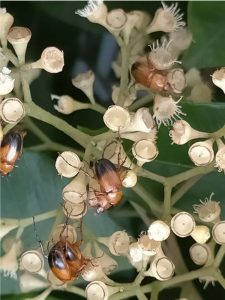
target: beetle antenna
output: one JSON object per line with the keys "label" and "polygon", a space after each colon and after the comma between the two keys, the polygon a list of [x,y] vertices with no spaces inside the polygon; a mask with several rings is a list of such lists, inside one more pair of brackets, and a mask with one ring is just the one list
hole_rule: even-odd
{"label": "beetle antenna", "polygon": [[47,258],[49,256],[45,254],[47,253],[45,253],[43,245],[39,235],[38,234],[36,226],[35,218],[33,215],[32,219],[33,217],[33,222],[35,235],[37,242],[38,242],[43,255],[43,256]]}

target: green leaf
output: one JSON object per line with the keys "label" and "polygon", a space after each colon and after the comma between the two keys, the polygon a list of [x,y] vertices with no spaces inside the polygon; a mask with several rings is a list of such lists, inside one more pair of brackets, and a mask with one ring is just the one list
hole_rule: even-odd
{"label": "green leaf", "polygon": [[194,67],[199,68],[224,66],[225,52],[225,28],[224,23],[225,1],[189,1],[188,14],[188,29],[192,32],[193,36],[193,42],[191,46],[187,51],[185,55],[182,60],[185,67],[188,68]]}

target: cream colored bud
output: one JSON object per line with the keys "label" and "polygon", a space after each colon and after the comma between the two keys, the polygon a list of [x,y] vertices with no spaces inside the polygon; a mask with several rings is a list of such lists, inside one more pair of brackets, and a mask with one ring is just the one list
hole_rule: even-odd
{"label": "cream colored bud", "polygon": [[135,112],[135,113],[131,115],[131,119],[129,124],[125,127],[121,129],[121,132],[133,132],[137,131],[144,132],[150,132],[154,126],[154,121],[152,116],[150,113],[148,108],[144,107],[139,109]]}
{"label": "cream colored bud", "polygon": [[149,162],[155,159],[158,155],[158,150],[155,144],[150,140],[140,140],[132,145],[132,152],[134,156],[137,160],[137,164],[141,167],[144,163]]}
{"label": "cream colored bud", "polygon": [[134,166],[130,159],[127,155],[121,143],[116,141],[113,141],[113,142],[106,146],[103,153],[103,158],[105,158],[109,160],[113,163],[117,165],[122,166],[129,168],[133,168]]}
{"label": "cream colored bud", "polygon": [[172,230],[177,236],[182,237],[186,237],[190,235],[193,231],[195,227],[195,221],[191,214],[190,214],[186,212],[178,212],[171,220],[171,228]]}
{"label": "cream colored bud", "polygon": [[14,243],[9,251],[4,255],[0,257],[0,272],[2,272],[4,277],[9,277],[15,279],[17,279],[17,275],[16,273],[18,269],[17,252],[17,243]]}
{"label": "cream colored bud", "polygon": [[201,83],[202,83],[202,80],[200,72],[197,68],[192,68],[188,70],[185,74],[186,82],[188,87],[194,87],[196,84]]}
{"label": "cream colored bud", "polygon": [[195,227],[191,234],[191,236],[197,243],[202,244],[206,243],[209,240],[210,236],[210,232],[208,227],[203,225],[199,225]]}
{"label": "cream colored bud", "polygon": [[197,204],[193,205],[194,211],[194,213],[197,213],[200,220],[201,220],[204,222],[213,222],[214,224],[219,221],[220,221],[220,216],[221,210],[220,203],[212,200],[214,193],[211,193],[210,197],[208,199],[207,196],[204,200],[200,200],[200,203],[202,204]]}
{"label": "cream colored bud", "polygon": [[8,13],[7,12],[5,8],[0,8],[0,40],[3,47],[6,47],[7,45],[7,36],[8,32],[12,25],[14,21],[14,19],[12,15]]}
{"label": "cream colored bud", "polygon": [[43,268],[44,264],[44,259],[40,252],[34,250],[30,250],[23,253],[20,259],[20,268],[25,270],[31,273],[37,273]]}
{"label": "cream colored bud", "polygon": [[71,219],[79,219],[83,217],[87,212],[87,204],[83,201],[82,201],[78,203],[73,203],[69,201],[64,201],[63,206],[63,211],[65,215]]}
{"label": "cream colored bud", "polygon": [[41,58],[37,61],[32,63],[31,66],[33,68],[43,69],[48,72],[53,73],[57,73],[62,71],[64,64],[64,53],[57,48],[53,47],[48,47],[44,49],[41,55]]}
{"label": "cream colored bud", "polygon": [[61,153],[56,160],[55,166],[57,171],[60,176],[63,176],[69,178],[74,177],[79,171],[81,166],[81,162],[77,154],[71,151],[65,151]]}
{"label": "cream colored bud", "polygon": [[225,221],[221,221],[219,222],[218,222],[213,226],[212,233],[213,238],[217,244],[224,245],[225,243]]}
{"label": "cream colored bud", "polygon": [[130,242],[130,238],[128,234],[124,231],[116,231],[109,237],[99,237],[98,240],[101,243],[107,246],[112,254],[116,256],[120,256],[122,255],[126,256],[128,254]]}
{"label": "cream colored bud", "polygon": [[51,98],[54,102],[56,99],[57,103],[57,104],[54,105],[55,110],[56,110],[59,112],[67,115],[79,110],[86,109],[90,106],[88,104],[77,101],[71,97],[67,95],[57,96],[59,95],[51,94]]}
{"label": "cream colored bud", "polygon": [[[131,89],[130,88],[129,93],[125,99],[124,104],[124,108],[126,108],[130,106],[136,99],[137,98],[136,94],[136,90],[135,89]],[[115,104],[117,103],[119,96],[120,88],[118,86],[114,85],[112,87],[112,100],[114,103]],[[112,65],[112,67],[115,73],[118,78],[120,78],[120,76],[117,76],[119,74],[116,74],[117,66],[118,66],[119,69],[121,67],[117,65],[116,62],[115,61]]]}
{"label": "cream colored bud", "polygon": [[170,229],[168,225],[164,222],[160,220],[156,220],[149,226],[148,233],[149,238],[154,240],[156,241],[160,241],[160,242],[167,239],[169,237],[170,233]]}
{"label": "cream colored bud", "polygon": [[217,167],[219,172],[222,172],[222,170],[225,174],[225,145],[222,141],[222,140],[218,139],[220,140],[215,141],[217,142],[218,150],[215,157],[215,167]]}
{"label": "cream colored bud", "polygon": [[162,44],[160,44],[158,40],[151,45],[150,44],[151,51],[148,56],[148,57],[150,61],[157,70],[165,70],[170,69],[175,63],[179,63],[181,62],[177,61],[177,57],[174,52],[170,50],[171,46],[171,41],[164,40]]}
{"label": "cream colored bud", "polygon": [[147,276],[151,276],[161,281],[168,280],[173,276],[175,269],[175,267],[173,263],[168,257],[164,256],[165,257],[156,257],[151,263],[149,270],[144,273],[146,277]]}
{"label": "cream colored bud", "polygon": [[193,262],[198,265],[205,265],[210,258],[211,260],[212,255],[211,251],[208,245],[206,244],[202,244],[197,243],[193,244],[189,250],[190,256]]}
{"label": "cream colored bud", "polygon": [[4,122],[13,124],[17,123],[23,118],[25,114],[25,110],[22,102],[17,98],[7,98],[3,100],[0,105],[0,116]]}
{"label": "cream colored bud", "polygon": [[2,96],[10,93],[14,88],[14,81],[15,81],[9,74],[12,72],[7,67],[3,67],[0,73],[0,96]]}
{"label": "cream colored bud", "polygon": [[183,69],[179,68],[175,68],[171,70],[170,70],[167,75],[167,81],[172,89],[173,92],[176,93],[182,93],[186,85],[186,81]]}
{"label": "cream colored bud", "polygon": [[193,163],[197,166],[204,166],[209,164],[213,161],[214,157],[214,151],[212,145],[213,147],[213,140],[210,139],[202,142],[197,142],[192,145],[189,149],[188,154]]}
{"label": "cream colored bud", "polygon": [[101,280],[106,281],[104,280],[108,278],[107,277],[105,273],[104,273],[100,263],[99,259],[91,259],[85,267],[81,275],[84,280],[89,282],[92,281],[97,280]]}
{"label": "cream colored bud", "polygon": [[198,82],[191,90],[191,91],[190,95],[186,97],[187,100],[199,103],[199,102],[203,102],[203,103],[207,102],[211,102],[213,97],[211,88],[205,83],[203,82]]}
{"label": "cream colored bud", "polygon": [[126,127],[127,127],[130,122],[130,115],[128,111],[120,106],[113,105],[108,108],[103,117],[104,122],[107,127],[113,131],[120,131]]}
{"label": "cream colored bud", "polygon": [[172,131],[170,129],[169,136],[171,137],[172,141],[172,143],[174,143],[178,145],[182,145],[193,139],[199,138],[203,138],[208,136],[210,134],[206,132],[201,132],[196,130],[192,128],[188,122],[184,120],[179,120],[175,122],[174,122]]}
{"label": "cream colored bud", "polygon": [[180,97],[176,102],[171,96],[167,97],[161,96],[160,94],[156,94],[154,98],[153,113],[154,111],[153,117],[156,121],[156,122],[159,128],[162,123],[165,126],[172,125],[175,120],[181,118],[181,115],[187,115],[181,111],[181,106],[177,104],[181,101],[182,97]]}
{"label": "cream colored bud", "polygon": [[123,186],[127,188],[130,188],[135,186],[137,182],[137,177],[136,173],[131,170],[127,170],[129,171],[124,171],[124,172],[121,177],[123,178],[122,183]]}
{"label": "cream colored bud", "polygon": [[82,73],[78,75],[72,79],[72,84],[77,88],[81,90],[82,90],[92,103],[96,100],[94,100],[93,91],[93,86],[95,78],[95,73],[94,75],[93,71],[89,70],[89,71]]}
{"label": "cream colored bud", "polygon": [[55,244],[62,239],[64,239],[68,241],[72,244],[73,244],[76,242],[77,238],[77,234],[75,229],[74,226],[70,225],[60,224],[55,227],[53,232],[51,236],[51,239],[54,243]]}
{"label": "cream colored bud", "polygon": [[125,12],[121,9],[114,9],[109,12],[108,13],[106,17],[106,23],[107,29],[111,32],[115,34],[117,34],[123,29],[127,22],[127,16]]}
{"label": "cream colored bud", "polygon": [[146,234],[142,234],[138,240],[138,243],[141,248],[144,255],[152,256],[156,255],[159,250],[160,250],[161,244],[160,242],[149,238],[150,237]]}
{"label": "cream colored bud", "polygon": [[106,300],[112,295],[115,293],[124,291],[123,290],[123,288],[114,286],[116,287],[106,285],[106,284],[101,281],[93,281],[88,284],[85,290],[86,294],[88,300],[94,300],[92,299],[99,300]]}
{"label": "cream colored bud", "polygon": [[79,173],[69,184],[64,187],[62,194],[64,200],[66,201],[70,201],[71,203],[78,204],[86,200],[87,198],[87,184],[86,175],[83,173]]}
{"label": "cream colored bud", "polygon": [[4,219],[0,219],[0,240],[9,233],[9,232],[18,227],[19,223],[20,222],[16,219],[12,219],[2,218]]}
{"label": "cream colored bud", "polygon": [[130,259],[132,263],[136,263],[142,261],[143,257],[143,250],[139,243],[137,242],[133,242],[135,243],[131,243],[129,247],[129,259]]}
{"label": "cream colored bud", "polygon": [[128,15],[134,15],[135,17],[136,22],[135,23],[135,28],[137,28],[139,30],[145,29],[146,27],[150,22],[151,18],[149,14],[147,12],[138,10],[133,10],[128,13]]}
{"label": "cream colored bud", "polygon": [[104,273],[107,275],[108,275],[114,271],[118,266],[118,263],[111,257],[104,252],[102,250],[98,245],[98,244],[95,243],[94,247],[95,249],[95,256],[98,257],[99,257],[98,260],[100,263]]}
{"label": "cream colored bud", "polygon": [[36,290],[40,290],[48,287],[48,285],[49,285],[47,281],[44,281],[44,280],[37,277],[36,277],[30,273],[24,272],[26,273],[21,274],[19,278],[20,291],[23,293],[27,293]]}
{"label": "cream colored bud", "polygon": [[175,31],[170,32],[169,34],[169,38],[172,42],[172,45],[171,45],[174,52],[176,53],[177,57],[179,57],[181,53],[187,49],[188,49],[192,42],[192,36],[191,32],[186,29],[188,28],[180,28]]}
{"label": "cream colored bud", "polygon": [[155,126],[151,131],[147,133],[145,132],[123,132],[120,134],[121,138],[127,139],[132,141],[136,142],[140,140],[152,140],[150,141],[155,142],[157,138],[156,133],[157,135],[157,130]]}
{"label": "cream colored bud", "polygon": [[167,6],[163,1],[162,4],[163,8],[159,8],[156,12],[152,21],[148,27],[147,26],[146,32],[149,33],[160,31],[167,32],[172,32],[184,26],[185,26],[185,22],[182,21],[183,14],[180,14],[180,9],[177,9],[178,3],[172,4],[171,6]]}
{"label": "cream colored bud", "polygon": [[225,67],[224,67],[220,69],[215,71],[212,76],[212,80],[215,85],[221,89],[222,89],[225,94]]}
{"label": "cream colored bud", "polygon": [[25,61],[25,55],[27,47],[28,44],[31,38],[31,32],[29,28],[25,27],[13,27],[9,30],[7,38],[9,42],[13,47],[15,51],[18,58],[19,62],[23,64]]}

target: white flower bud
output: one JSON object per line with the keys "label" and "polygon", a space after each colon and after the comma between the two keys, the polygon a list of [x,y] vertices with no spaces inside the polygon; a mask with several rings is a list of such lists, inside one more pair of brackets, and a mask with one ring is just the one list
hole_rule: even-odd
{"label": "white flower bud", "polygon": [[102,250],[95,242],[95,256],[98,257],[99,257],[98,260],[100,263],[104,273],[107,275],[108,275],[114,271],[118,266],[118,263],[111,257],[104,252]]}
{"label": "white flower bud", "polygon": [[130,238],[128,234],[124,231],[116,231],[118,232],[114,232],[110,237],[102,237],[98,238],[98,240],[101,244],[102,243],[108,247],[110,251],[113,255],[118,256],[124,255],[125,256],[128,254],[130,242]]}
{"label": "white flower bud", "polygon": [[85,267],[81,274],[82,278],[86,281],[91,282],[89,281],[99,280],[103,280],[107,279],[107,277],[105,273],[104,273],[99,260],[97,259],[91,259]]}
{"label": "white flower bud", "polygon": [[127,170],[129,171],[124,171],[124,173],[122,173],[121,177],[123,178],[122,183],[123,186],[127,188],[130,188],[135,186],[137,182],[137,177],[136,173],[131,170]]}
{"label": "white flower bud", "polygon": [[212,201],[212,196],[213,198],[214,193],[211,193],[210,197],[208,199],[207,196],[204,200],[200,200],[200,203],[202,204],[197,204],[193,205],[194,211],[194,213],[197,213],[200,220],[201,220],[204,222],[213,222],[214,224],[219,221],[220,221],[220,216],[221,210],[220,203],[216,201]]}
{"label": "white flower bud", "polygon": [[8,32],[12,25],[14,21],[14,19],[12,15],[8,13],[7,13],[5,8],[0,8],[0,38],[2,46],[4,46],[4,48],[7,44],[7,36]]}
{"label": "white flower bud", "polygon": [[77,154],[71,151],[64,151],[57,157],[55,165],[57,171],[60,176],[63,176],[69,178],[73,177],[78,173],[81,166],[81,162]]}
{"label": "white flower bud", "polygon": [[79,219],[83,217],[87,212],[87,205],[84,201],[78,202],[80,203],[75,203],[68,201],[64,201],[63,206],[63,210],[64,214],[70,218],[71,219]]}
{"label": "white flower bud", "polygon": [[48,285],[49,285],[47,281],[44,281],[44,280],[37,277],[36,277],[30,273],[29,273],[26,272],[21,275],[20,274],[19,281],[20,289],[22,293],[27,293],[36,290],[40,290],[48,287]]}
{"label": "white flower bud", "polygon": [[212,91],[210,87],[205,83],[203,82],[198,82],[200,83],[196,83],[191,90],[191,91],[190,95],[186,97],[187,100],[199,103],[200,102],[211,102],[212,100]]}
{"label": "white flower bud", "polygon": [[78,75],[72,79],[72,84],[77,88],[83,91],[87,97],[88,97],[91,102],[94,102],[93,90],[93,86],[95,78],[95,73],[94,75],[93,71],[89,70],[89,71],[82,73]]}
{"label": "white flower bud", "polygon": [[123,128],[127,127],[130,122],[130,115],[128,111],[120,106],[113,105],[108,108],[103,117],[104,122],[107,127],[113,131],[121,131]]}
{"label": "white flower bud", "polygon": [[15,80],[9,75],[11,72],[7,67],[3,67],[0,73],[0,96],[3,95],[9,94],[14,88],[14,82]]}
{"label": "white flower bud", "polygon": [[[124,108],[126,108],[130,106],[136,99],[137,98],[136,94],[136,90],[135,89],[131,89],[130,88],[129,93],[126,97],[124,103]],[[113,85],[112,88],[112,101],[116,104],[118,100],[120,89],[120,87],[115,85]],[[120,78],[120,76],[117,76],[118,74],[116,72],[117,65],[114,61],[114,65],[113,63],[112,67],[115,73],[118,78]]]}
{"label": "white flower bud", "polygon": [[190,235],[193,231],[195,227],[195,221],[191,214],[190,214],[186,212],[178,212],[171,220],[171,228],[172,230],[177,236],[182,237],[186,237]]}
{"label": "white flower bud", "polygon": [[150,33],[158,31],[168,32],[172,32],[184,26],[185,26],[185,22],[182,21],[183,14],[179,14],[180,9],[177,9],[178,3],[172,4],[171,6],[167,6],[163,1],[162,4],[163,8],[159,8],[156,12],[152,21],[145,31],[148,33]]}
{"label": "white flower bud", "polygon": [[[31,273],[38,273],[43,274],[43,271],[46,272],[43,270],[44,264],[44,260],[43,255],[39,252],[34,250],[30,250],[23,253],[20,259],[20,269],[23,269]],[[47,274],[44,274],[44,278],[45,276]],[[42,272],[40,272],[41,270]]]}
{"label": "white flower bud", "polygon": [[59,95],[51,94],[51,98],[53,101],[57,100],[57,104],[54,105],[55,110],[56,110],[59,112],[67,115],[79,110],[86,109],[90,106],[88,104],[77,101],[71,97],[67,95],[57,96]]}
{"label": "white flower bud", "polygon": [[156,121],[156,122],[159,128],[162,123],[166,126],[171,125],[172,125],[173,121],[176,121],[177,118],[181,119],[181,115],[187,115],[181,111],[181,106],[178,105],[182,98],[181,96],[176,102],[171,96],[167,97],[161,96],[160,94],[156,94],[154,98],[153,113],[154,111],[153,117]]}
{"label": "white flower bud", "polygon": [[172,141],[172,143],[174,143],[178,145],[182,145],[193,139],[199,138],[203,138],[208,136],[209,134],[206,132],[201,132],[196,130],[191,127],[189,123],[184,120],[178,120],[173,124],[173,128],[174,129],[170,130],[169,135],[171,137]]}
{"label": "white flower bud", "polygon": [[170,229],[168,225],[164,222],[160,220],[156,220],[149,226],[148,233],[149,239],[152,239],[156,241],[160,241],[160,242],[167,239],[169,237],[170,233]]}
{"label": "white flower bud", "polygon": [[218,140],[217,141],[218,150],[215,157],[215,167],[217,167],[219,172],[222,172],[222,170],[225,174],[225,145],[220,139]]}
{"label": "white flower bud", "polygon": [[186,82],[188,87],[194,87],[196,84],[201,83],[202,83],[202,80],[200,72],[197,68],[192,68],[188,70],[185,74]]}
{"label": "white flower bud", "polygon": [[157,254],[160,250],[161,244],[160,242],[149,238],[150,237],[146,234],[142,234],[138,240],[138,243],[141,248],[144,255],[153,256]]}
{"label": "white flower bud", "polygon": [[0,105],[0,116],[4,122],[13,124],[17,123],[23,118],[25,114],[25,110],[22,102],[17,98],[5,98]]}
{"label": "white flower bud", "polygon": [[129,259],[130,259],[132,263],[136,263],[142,261],[143,257],[143,250],[138,242],[136,242],[131,244],[130,243],[129,250]]}
{"label": "white flower bud", "polygon": [[9,232],[18,227],[19,223],[18,220],[14,219],[6,219],[2,218],[4,219],[0,219],[0,240],[9,233]]}
{"label": "white flower bud", "polygon": [[150,113],[148,108],[145,107],[138,109],[136,112],[131,115],[131,119],[129,124],[120,131],[123,132],[133,132],[137,131],[144,132],[150,132],[154,126],[154,121],[152,116]]}
{"label": "white flower bud", "polygon": [[224,94],[225,92],[225,67],[224,67],[219,70],[215,71],[212,76],[212,80],[215,85],[223,90]]}
{"label": "white flower bud", "polygon": [[168,82],[172,90],[172,92],[177,93],[182,93],[186,85],[186,81],[183,69],[179,68],[175,68],[171,70],[170,70],[167,75],[167,84]]}
{"label": "white flower bud", "polygon": [[147,276],[151,276],[161,281],[168,280],[173,276],[175,269],[175,267],[173,263],[168,257],[164,256],[165,257],[159,257],[157,255],[151,263],[149,270],[144,273],[146,277]]}
{"label": "white flower bud", "polygon": [[206,243],[209,240],[210,236],[210,232],[208,227],[203,225],[199,225],[195,227],[191,234],[191,236],[197,243],[202,244]]}
{"label": "white flower bud", "polygon": [[133,10],[128,13],[128,15],[135,15],[136,17],[135,19],[136,21],[134,25],[138,30],[142,30],[143,29],[150,23],[150,19],[151,19],[149,14],[147,12],[138,10]]}
{"label": "white flower bud", "polygon": [[41,55],[41,58],[37,61],[32,63],[31,66],[33,68],[43,69],[48,72],[53,73],[57,73],[62,71],[64,64],[64,53],[57,48],[53,47],[48,47],[44,49]]}
{"label": "white flower bud", "polygon": [[55,244],[62,239],[64,239],[64,238],[72,244],[73,244],[76,242],[77,238],[77,234],[75,228],[71,225],[60,224],[55,227],[53,232],[51,236],[51,239],[54,243]]}
{"label": "white flower bud", "polygon": [[100,281],[91,281],[87,286],[85,290],[86,294],[88,300],[94,300],[92,299],[99,300],[108,300],[109,297],[115,293],[120,292],[121,292],[124,290],[120,287],[116,287],[109,286],[104,283]]}
{"label": "white flower bud", "polygon": [[121,9],[114,9],[109,12],[108,13],[106,17],[106,28],[112,33],[117,35],[125,26],[127,22],[127,16],[125,12]]}
{"label": "white flower bud", "polygon": [[140,140],[152,140],[150,141],[155,142],[157,138],[156,133],[157,135],[157,130],[155,126],[151,131],[146,133],[147,132],[123,132],[120,134],[121,138],[127,139],[132,141],[136,142]]}
{"label": "white flower bud", "polygon": [[170,40],[169,42],[165,39],[161,45],[160,44],[158,40],[151,45],[150,44],[151,51],[148,56],[149,59],[153,66],[158,70],[165,70],[170,69],[175,63],[179,63],[181,62],[177,61],[177,57],[175,53],[170,49],[172,43]]}
{"label": "white flower bud", "polygon": [[192,145],[189,149],[188,154],[193,163],[197,166],[204,166],[209,164],[213,161],[214,157],[214,153],[212,145],[213,145],[213,140],[210,139],[202,142],[197,142]]}
{"label": "white flower bud", "polygon": [[212,233],[213,238],[217,244],[224,245],[225,243],[225,221],[221,221],[219,222],[218,222],[213,226]]}
{"label": "white flower bud", "polygon": [[4,273],[3,274],[3,276],[8,277],[15,279],[17,279],[17,275],[16,273],[18,269],[17,252],[17,243],[14,243],[9,251],[4,255],[0,257],[0,272]]}
{"label": "white flower bud", "polygon": [[198,265],[205,265],[210,258],[211,260],[212,255],[211,251],[208,245],[206,244],[202,244],[196,243],[192,245],[189,250],[190,256],[193,262]]}
{"label": "white flower bud", "polygon": [[71,203],[78,204],[86,200],[87,198],[87,184],[86,175],[83,173],[79,173],[69,184],[64,187],[62,194],[64,200],[66,201],[70,201]]}
{"label": "white flower bud", "polygon": [[140,140],[132,145],[132,152],[134,156],[137,160],[137,164],[141,167],[144,163],[149,162],[155,159],[158,155],[158,150],[155,144],[150,140]]}
{"label": "white flower bud", "polygon": [[25,55],[27,47],[28,44],[31,38],[31,32],[29,28],[25,27],[13,27],[9,30],[7,38],[9,42],[13,47],[15,51],[19,61],[19,63],[24,63],[25,61]]}

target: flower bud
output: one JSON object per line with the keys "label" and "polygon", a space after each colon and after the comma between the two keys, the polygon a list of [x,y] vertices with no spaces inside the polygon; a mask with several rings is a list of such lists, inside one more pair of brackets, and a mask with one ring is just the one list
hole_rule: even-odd
{"label": "flower bud", "polygon": [[131,262],[132,263],[136,263],[142,261],[143,257],[143,251],[139,243],[137,242],[133,242],[135,243],[131,243],[129,247],[129,258]]}
{"label": "flower bud", "polygon": [[113,105],[108,108],[103,117],[104,122],[107,127],[113,131],[121,131],[123,128],[127,127],[130,122],[130,115],[128,111],[120,106]]}
{"label": "flower bud", "polygon": [[183,14],[179,14],[180,9],[177,9],[178,3],[172,4],[171,6],[167,6],[163,1],[162,4],[163,8],[159,8],[156,12],[152,21],[146,30],[146,33],[150,33],[158,31],[168,32],[172,32],[184,26],[185,26],[185,22],[182,21]]}
{"label": "flower bud", "polygon": [[60,176],[63,176],[69,178],[73,177],[78,173],[81,166],[81,162],[77,154],[71,151],[65,151],[61,153],[56,160],[55,166],[57,171]]}
{"label": "flower bud", "polygon": [[193,262],[198,265],[205,265],[209,260],[212,256],[211,250],[207,244],[202,244],[196,243],[192,245],[189,250],[190,256]]}
{"label": "flower bud", "polygon": [[99,257],[98,260],[100,263],[104,273],[107,275],[108,275],[114,271],[118,266],[118,263],[111,257],[104,252],[102,250],[95,242],[95,256],[98,257]]}
{"label": "flower bud", "polygon": [[189,123],[184,120],[178,120],[173,124],[173,128],[174,129],[170,130],[169,135],[171,137],[172,141],[172,143],[174,143],[178,145],[182,145],[193,139],[200,138],[208,137],[209,133],[203,132],[198,131],[192,128]]}
{"label": "flower bud", "polygon": [[57,103],[57,104],[54,105],[55,110],[56,110],[59,112],[67,115],[79,110],[86,109],[90,106],[88,104],[77,101],[71,97],[67,95],[58,96],[58,95],[51,94],[51,98],[54,102],[56,99]]}
{"label": "flower bud", "polygon": [[30,250],[23,253],[20,259],[20,268],[25,270],[31,273],[37,273],[42,269],[44,265],[44,261],[43,257],[40,253],[40,252],[34,250]]}
{"label": "flower bud", "polygon": [[25,110],[22,102],[17,98],[5,98],[0,105],[0,115],[2,119],[4,122],[13,124],[17,123],[23,118],[25,114]]}
{"label": "flower bud", "polygon": [[160,241],[160,242],[167,239],[169,237],[170,233],[170,229],[168,225],[164,222],[160,220],[156,220],[149,226],[148,233],[149,238],[154,240],[156,241]]}
{"label": "flower bud", "polygon": [[179,68],[175,68],[171,70],[170,69],[167,75],[167,82],[170,86],[172,92],[177,93],[182,93],[186,85],[186,81],[183,69]]}
{"label": "flower bud", "polygon": [[214,157],[214,153],[212,145],[213,145],[213,140],[210,139],[202,142],[197,142],[192,145],[189,149],[188,154],[193,163],[197,166],[204,166],[209,164],[213,161]]}
{"label": "flower bud", "polygon": [[123,178],[122,183],[123,186],[127,188],[130,188],[135,186],[137,182],[137,177],[136,173],[131,170],[127,170],[129,171],[124,171],[121,176]]}
{"label": "flower bud", "polygon": [[141,248],[144,255],[152,256],[156,255],[158,251],[160,251],[161,244],[160,242],[149,238],[150,237],[146,234],[142,234],[138,240],[138,243]]}
{"label": "flower bud", "polygon": [[25,60],[25,55],[28,43],[30,41],[31,37],[31,32],[29,28],[25,27],[13,27],[9,30],[7,38],[9,42],[13,47],[15,51],[19,61],[19,63],[24,64]]}
{"label": "flower bud", "polygon": [[108,13],[106,17],[106,28],[113,34],[117,35],[125,26],[127,22],[127,16],[125,12],[121,9],[114,9],[109,12]]}
{"label": "flower bud", "polygon": [[130,238],[128,234],[124,231],[116,231],[118,232],[114,232],[110,237],[102,237],[98,238],[98,240],[101,244],[102,243],[108,247],[110,251],[113,255],[118,256],[124,255],[125,256],[128,254],[130,242]]}
{"label": "flower bud", "polygon": [[104,273],[99,260],[97,259],[91,259],[85,267],[81,275],[84,280],[90,282],[90,281],[99,280],[103,280],[107,279],[107,277],[105,273]]}
{"label": "flower bud", "polygon": [[80,203],[75,203],[68,201],[64,201],[63,206],[63,211],[66,216],[67,216],[71,219],[79,219],[83,217],[87,212],[87,206],[85,202],[84,201],[78,202]]}
{"label": "flower bud", "polygon": [[214,224],[220,220],[220,216],[221,210],[220,203],[216,201],[212,201],[212,196],[213,198],[214,193],[211,193],[210,197],[208,199],[206,196],[205,200],[200,200],[200,203],[202,204],[197,204],[193,205],[194,211],[194,213],[197,213],[200,220],[201,220],[204,222],[213,222]]}
{"label": "flower bud", "polygon": [[162,257],[157,257],[157,255],[151,263],[150,268],[149,270],[145,272],[145,276],[151,276],[161,281],[168,280],[173,276],[175,269],[175,267],[172,261],[167,257],[166,256]]}
{"label": "flower bud", "polygon": [[62,71],[64,64],[64,53],[57,48],[53,47],[48,47],[44,49],[41,55],[41,58],[37,61],[32,63],[31,66],[33,68],[43,69],[48,72],[53,73],[57,73]]}
{"label": "flower bud", "polygon": [[79,173],[69,184],[64,187],[62,194],[64,200],[66,201],[70,201],[71,203],[78,204],[86,200],[87,198],[87,186],[86,175],[82,173]]}
{"label": "flower bud", "polygon": [[210,232],[208,227],[203,225],[199,225],[195,227],[191,234],[191,236],[197,243],[202,244],[206,243],[209,240],[210,236]]}
{"label": "flower bud", "polygon": [[6,47],[7,45],[7,36],[8,32],[12,25],[14,21],[14,19],[12,15],[8,13],[7,14],[6,8],[0,8],[0,40],[3,47]]}
{"label": "flower bud", "polygon": [[95,78],[95,73],[94,75],[93,71],[89,70],[89,71],[82,73],[78,75],[72,79],[72,84],[77,88],[83,91],[85,95],[89,98],[89,100],[93,103],[95,102],[93,94],[93,86]]}
{"label": "flower bud", "polygon": [[210,87],[205,83],[203,82],[198,82],[200,83],[196,83],[191,90],[191,91],[190,95],[185,98],[189,101],[201,103],[199,102],[211,102],[212,100],[212,91]]}
{"label": "flower bud", "polygon": [[225,174],[225,145],[220,139],[218,140],[217,141],[218,150],[215,157],[215,167],[217,167],[219,172],[222,172],[222,170]]}
{"label": "flower bud", "polygon": [[171,228],[172,230],[177,236],[182,237],[186,237],[190,235],[193,231],[195,227],[195,221],[191,214],[190,214],[186,212],[178,212],[171,220]]}
{"label": "flower bud", "polygon": [[187,115],[181,111],[181,106],[178,105],[182,98],[181,96],[176,102],[171,96],[167,97],[164,97],[159,94],[156,94],[154,98],[153,113],[154,111],[153,117],[156,121],[156,122],[159,128],[162,122],[164,126],[171,125],[172,125],[173,121],[176,121],[177,118],[180,118],[180,115]]}
{"label": "flower bud", "polygon": [[213,83],[218,87],[223,90],[224,94],[225,92],[225,67],[224,67],[219,70],[217,70],[213,73],[212,78]]}
{"label": "flower bud", "polygon": [[144,163],[149,162],[155,159],[158,155],[158,150],[155,144],[150,140],[140,140],[132,145],[132,152],[134,156],[137,160],[137,164],[141,167]]}
{"label": "flower bud", "polygon": [[215,223],[214,227],[213,225],[212,234],[213,238],[217,244],[224,245],[225,243],[225,221],[222,221]]}
{"label": "flower bud", "polygon": [[192,36],[191,32],[188,31],[187,28],[179,28],[178,30],[170,32],[169,35],[169,40],[173,41],[172,42],[171,46],[173,51],[175,52],[177,57],[179,57],[182,53],[184,51],[187,49],[188,49],[192,42]]}
{"label": "flower bud", "polygon": [[92,299],[99,300],[108,300],[109,297],[115,293],[122,291],[121,287],[117,287],[109,286],[104,283],[100,281],[91,281],[87,286],[85,290],[87,298],[87,300],[94,300]]}
{"label": "flower bud", "polygon": [[2,94],[2,96],[10,93],[14,88],[14,82],[15,80],[9,75],[11,72],[7,67],[3,67],[0,73],[0,97]]}
{"label": "flower bud", "polygon": [[128,13],[128,15],[135,15],[136,17],[135,19],[136,21],[134,25],[135,25],[135,28],[139,29],[137,30],[142,30],[146,28],[146,26],[150,23],[150,19],[151,19],[149,14],[147,12],[138,10],[133,10]]}

